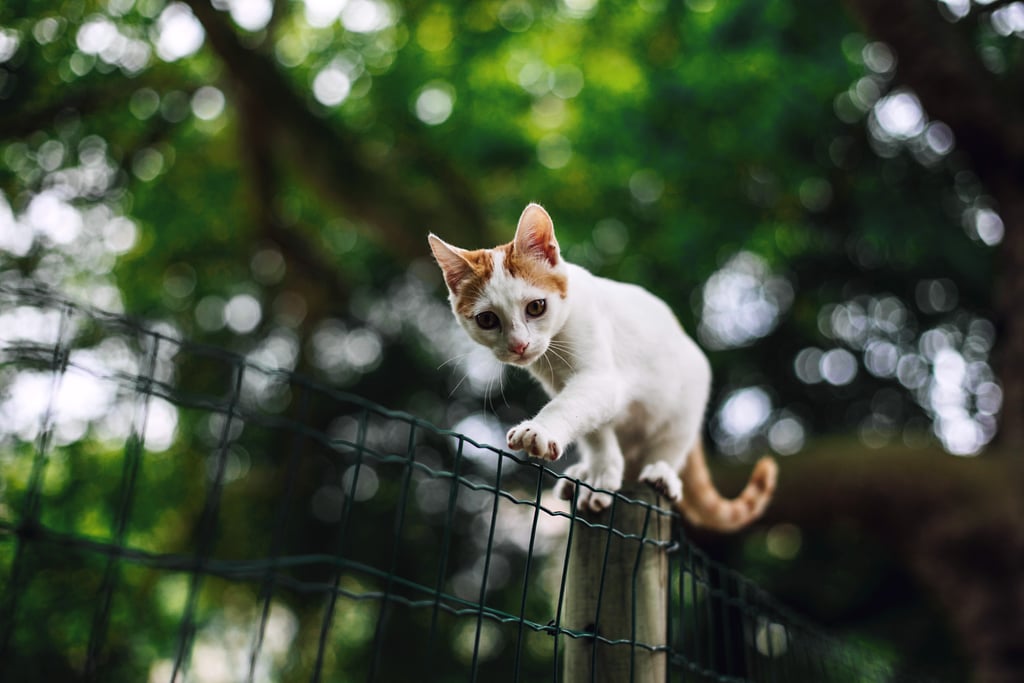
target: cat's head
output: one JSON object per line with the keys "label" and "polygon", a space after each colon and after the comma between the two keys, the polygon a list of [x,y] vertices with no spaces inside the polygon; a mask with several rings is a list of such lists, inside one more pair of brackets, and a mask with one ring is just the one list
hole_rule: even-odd
{"label": "cat's head", "polygon": [[568,282],[566,265],[561,259],[550,216],[538,204],[529,204],[521,215],[513,241],[491,249],[467,250],[452,246],[431,233],[428,238],[434,256],[442,270],[455,316],[473,340],[491,350],[500,362],[527,367],[547,351],[552,337],[563,327],[568,313]]}

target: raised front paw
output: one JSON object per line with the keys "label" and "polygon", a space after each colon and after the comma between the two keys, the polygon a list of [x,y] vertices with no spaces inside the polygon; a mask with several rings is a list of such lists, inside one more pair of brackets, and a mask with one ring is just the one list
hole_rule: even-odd
{"label": "raised front paw", "polygon": [[561,457],[564,450],[563,446],[545,427],[534,421],[525,421],[510,430],[507,435],[508,447],[513,450],[524,450],[531,456],[554,461]]}
{"label": "raised front paw", "polygon": [[[561,478],[556,482],[555,489],[556,495],[565,500],[571,500],[576,496],[578,508],[599,512],[611,506],[614,497],[606,491],[618,491],[622,484],[622,471],[613,469],[594,471],[585,463],[579,463],[566,469],[565,478]],[[588,486],[579,486],[579,491],[576,495],[576,479]]]}

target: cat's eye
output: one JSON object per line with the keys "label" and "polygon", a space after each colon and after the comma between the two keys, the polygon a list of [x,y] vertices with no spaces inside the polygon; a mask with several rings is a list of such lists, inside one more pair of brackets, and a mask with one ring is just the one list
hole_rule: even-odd
{"label": "cat's eye", "polygon": [[490,311],[486,311],[476,315],[475,318],[477,324],[481,329],[488,330],[494,329],[499,326],[500,322],[496,314]]}
{"label": "cat's eye", "polygon": [[544,314],[546,310],[546,300],[542,299],[538,299],[530,302],[526,307],[526,312],[529,317],[538,317]]}

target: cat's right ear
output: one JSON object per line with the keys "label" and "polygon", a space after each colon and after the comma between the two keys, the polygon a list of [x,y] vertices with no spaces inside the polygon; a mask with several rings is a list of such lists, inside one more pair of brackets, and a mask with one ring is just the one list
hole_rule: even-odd
{"label": "cat's right ear", "polygon": [[468,275],[473,272],[473,268],[467,259],[463,256],[464,250],[450,245],[432,233],[428,235],[428,241],[435,259],[442,270],[447,285],[452,294],[457,294],[459,286]]}

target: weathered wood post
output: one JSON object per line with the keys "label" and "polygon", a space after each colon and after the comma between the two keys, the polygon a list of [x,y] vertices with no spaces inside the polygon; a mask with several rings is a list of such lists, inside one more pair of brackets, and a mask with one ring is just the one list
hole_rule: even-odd
{"label": "weathered wood post", "polygon": [[[595,633],[601,638],[625,642],[613,644],[586,637],[565,639],[564,683],[663,683],[666,679],[667,653],[636,645],[666,646],[669,592],[667,546],[671,532],[671,518],[645,506],[616,499],[613,508],[598,514],[580,511],[578,516],[591,524],[601,525],[593,528],[577,520],[573,528],[566,586],[564,626],[575,631]],[[622,490],[624,497],[658,505],[659,497],[645,485]],[[641,543],[641,537],[661,543]]]}

